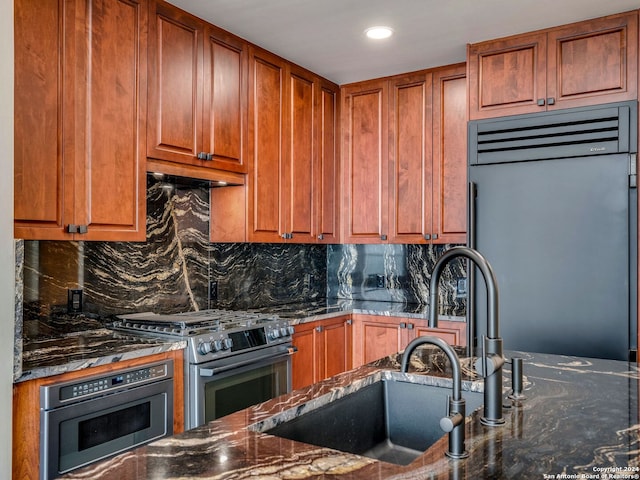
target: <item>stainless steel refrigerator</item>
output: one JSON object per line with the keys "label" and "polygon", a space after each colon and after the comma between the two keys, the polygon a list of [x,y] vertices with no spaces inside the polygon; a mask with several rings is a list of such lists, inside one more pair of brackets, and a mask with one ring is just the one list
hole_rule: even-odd
{"label": "stainless steel refrigerator", "polygon": [[[499,292],[500,333],[506,349],[628,360],[636,350],[637,324],[637,198],[636,190],[637,102],[620,103],[469,122],[469,244],[485,256],[495,271]],[[478,346],[486,330],[486,298],[482,276],[470,270],[469,322]]]}

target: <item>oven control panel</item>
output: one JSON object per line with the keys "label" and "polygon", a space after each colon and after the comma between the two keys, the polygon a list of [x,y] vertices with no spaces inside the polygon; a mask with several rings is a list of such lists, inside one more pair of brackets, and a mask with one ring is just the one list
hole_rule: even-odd
{"label": "oven control panel", "polygon": [[47,396],[46,408],[52,408],[48,405],[57,406],[107,394],[119,390],[167,379],[173,377],[173,362],[162,362],[114,372],[107,375],[95,376],[63,383],[52,386],[41,387],[41,396]]}
{"label": "oven control panel", "polygon": [[247,351],[255,350],[269,346],[291,342],[291,337],[296,329],[285,320],[278,322],[271,322],[267,325],[235,330],[226,330],[200,335],[193,343],[193,349],[190,353],[192,360],[199,362],[211,359],[225,357]]}

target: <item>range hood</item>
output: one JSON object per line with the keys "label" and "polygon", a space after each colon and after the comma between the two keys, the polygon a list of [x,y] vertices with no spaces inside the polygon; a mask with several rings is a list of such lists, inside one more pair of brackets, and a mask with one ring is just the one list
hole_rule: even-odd
{"label": "range hood", "polygon": [[185,190],[203,188],[203,189],[218,188],[237,185],[242,185],[238,183],[232,183],[222,180],[212,180],[174,175],[166,174],[159,172],[148,172],[147,177],[148,183],[152,183],[159,182],[163,184],[170,185],[176,189]]}
{"label": "range hood", "polygon": [[245,179],[246,175],[212,168],[206,168],[184,164],[177,164],[170,162],[148,158],[147,165],[148,179],[152,178],[157,181],[165,182],[179,188],[212,188],[243,185],[246,183]]}

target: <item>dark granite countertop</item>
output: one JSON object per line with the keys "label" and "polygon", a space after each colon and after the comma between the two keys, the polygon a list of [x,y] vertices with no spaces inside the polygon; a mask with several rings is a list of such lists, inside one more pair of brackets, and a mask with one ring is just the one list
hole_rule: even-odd
{"label": "dark granite countertop", "polygon": [[[255,431],[256,427],[269,422],[273,416],[293,408],[300,412],[314,403],[321,403],[355,389],[382,376],[403,376],[398,371],[398,355],[392,356],[217,420],[182,434],[167,438],[68,474],[65,478],[101,480],[178,479],[334,479],[357,480],[457,479],[638,478],[640,463],[640,430],[638,404],[639,369],[635,363],[541,354],[507,352],[507,358],[515,355],[524,358],[524,380],[526,399],[520,402],[505,400],[505,424],[500,427],[486,427],[479,422],[480,411],[474,412],[466,421],[466,447],[470,456],[460,461],[445,457],[446,435],[408,466],[400,466],[334,450],[291,441]],[[425,348],[413,357],[412,365],[421,373],[406,376],[405,380],[423,383],[448,384],[449,367],[443,367],[442,353]],[[463,390],[481,389],[482,383],[466,375]],[[510,373],[507,367],[504,372],[506,394],[509,388]],[[462,359],[464,373],[469,373],[470,359]],[[615,473],[618,478],[604,474]]]}
{"label": "dark granite countertop", "polygon": [[[352,313],[391,316],[398,316],[423,320],[428,320],[429,305],[397,302],[345,299],[333,299],[329,298],[317,301],[300,303],[285,304],[254,309],[255,311],[275,313],[282,317],[290,320],[293,324],[330,318],[338,315]],[[438,318],[443,320],[466,321],[465,316],[455,316],[446,307],[442,307]]]}
{"label": "dark granite countertop", "polygon": [[[92,318],[81,315],[55,317],[49,320],[27,322],[37,335],[23,341],[21,350],[15,353],[21,356],[22,372],[13,382],[19,382],[97,366],[103,364],[185,348],[186,341],[178,339],[156,339],[124,334],[106,329],[104,325],[114,318]],[[394,315],[426,320],[427,307],[418,305],[393,302],[363,301],[355,300],[327,299],[322,301],[264,307],[252,310],[273,313],[290,320],[292,324],[329,318],[340,314],[361,313],[380,315]],[[464,317],[451,317],[443,316],[439,318],[465,321]]]}
{"label": "dark granite countertop", "polygon": [[156,339],[124,334],[103,328],[98,328],[82,332],[75,332],[57,337],[30,341],[23,344],[22,355],[22,375],[14,382],[20,382],[111,363],[185,348],[186,341],[178,339]]}

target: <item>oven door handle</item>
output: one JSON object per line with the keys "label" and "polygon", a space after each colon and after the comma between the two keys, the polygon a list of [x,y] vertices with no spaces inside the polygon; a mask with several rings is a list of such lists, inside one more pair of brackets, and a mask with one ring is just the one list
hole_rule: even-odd
{"label": "oven door handle", "polygon": [[289,356],[298,351],[296,346],[289,347],[287,352],[277,355],[266,355],[227,365],[222,367],[210,368],[199,368],[199,375],[202,377],[211,377],[217,374],[240,367],[258,362],[264,360],[276,360],[280,358]]}

